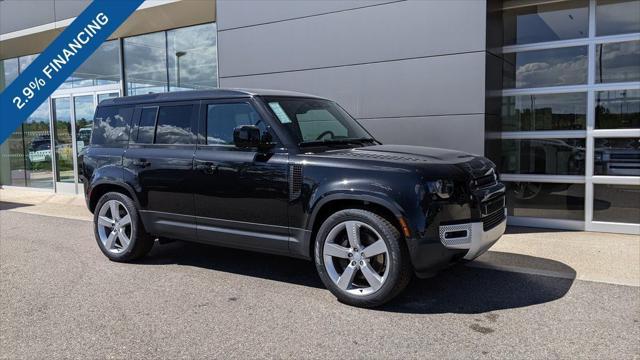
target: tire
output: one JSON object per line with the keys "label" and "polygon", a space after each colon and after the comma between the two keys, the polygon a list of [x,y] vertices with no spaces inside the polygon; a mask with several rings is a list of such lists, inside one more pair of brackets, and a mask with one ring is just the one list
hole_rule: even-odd
{"label": "tire", "polygon": [[[336,297],[339,301],[349,305],[366,308],[377,307],[391,300],[406,288],[413,274],[406,245],[398,229],[386,219],[372,212],[359,209],[346,209],[329,216],[320,227],[315,240],[314,259],[318,273],[323,283]],[[352,239],[349,234],[358,234],[360,245],[359,251],[354,251]],[[385,245],[384,254],[379,252]],[[372,276],[372,271],[379,276]],[[376,253],[380,254],[373,256],[368,255]]]}
{"label": "tire", "polygon": [[[146,232],[140,218],[138,210],[134,202],[130,197],[118,192],[110,192],[103,195],[99,200],[94,212],[94,233],[99,247],[103,254],[112,261],[123,262],[133,261],[144,256],[150,251],[154,244],[155,239]],[[116,205],[118,216],[114,217],[119,221],[114,221],[112,204]],[[126,215],[130,216],[127,224]],[[108,220],[112,220],[109,225],[107,226]],[[110,236],[116,236],[112,241]]]}

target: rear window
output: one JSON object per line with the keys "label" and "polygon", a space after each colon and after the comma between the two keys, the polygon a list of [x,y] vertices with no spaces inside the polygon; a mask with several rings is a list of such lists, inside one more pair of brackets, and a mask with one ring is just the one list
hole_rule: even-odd
{"label": "rear window", "polygon": [[191,124],[193,105],[179,105],[177,106],[161,106],[159,109],[155,139],[155,144],[190,144],[194,143],[194,136],[191,128]]}
{"label": "rear window", "polygon": [[154,137],[155,127],[158,108],[156,107],[151,107],[147,108],[143,108],[141,112],[137,130],[137,135],[135,141],[136,143],[145,144],[149,144],[153,143]]}
{"label": "rear window", "polygon": [[97,109],[94,121],[93,130],[91,136],[91,145],[112,145],[123,146],[129,141],[130,127],[130,123],[134,108],[130,106],[104,106]]}

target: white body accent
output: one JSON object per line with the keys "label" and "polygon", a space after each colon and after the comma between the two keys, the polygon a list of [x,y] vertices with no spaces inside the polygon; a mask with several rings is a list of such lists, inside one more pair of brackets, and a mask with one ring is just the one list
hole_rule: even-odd
{"label": "white body accent", "polygon": [[[484,231],[482,222],[478,222],[450,225],[445,225],[440,227],[440,240],[445,247],[452,249],[470,249],[464,257],[467,260],[472,260],[483,254],[503,235],[506,229],[507,222],[506,217],[503,221],[488,231]],[[467,230],[467,236],[455,238],[445,238],[446,232],[463,231]]]}

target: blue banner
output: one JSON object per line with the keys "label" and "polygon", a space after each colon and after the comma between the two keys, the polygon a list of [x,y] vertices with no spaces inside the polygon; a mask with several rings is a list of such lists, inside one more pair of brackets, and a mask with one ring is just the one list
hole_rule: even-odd
{"label": "blue banner", "polygon": [[0,143],[4,142],[54,91],[132,14],[144,0],[94,0],[7,88],[0,95]]}

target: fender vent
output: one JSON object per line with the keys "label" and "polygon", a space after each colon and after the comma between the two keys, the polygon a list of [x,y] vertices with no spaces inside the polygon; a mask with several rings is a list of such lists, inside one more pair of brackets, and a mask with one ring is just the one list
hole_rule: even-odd
{"label": "fender vent", "polygon": [[300,197],[301,193],[303,179],[302,174],[302,165],[296,164],[290,166],[289,173],[289,197],[290,201],[296,200]]}

